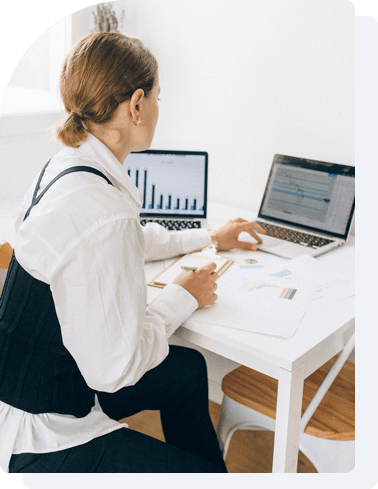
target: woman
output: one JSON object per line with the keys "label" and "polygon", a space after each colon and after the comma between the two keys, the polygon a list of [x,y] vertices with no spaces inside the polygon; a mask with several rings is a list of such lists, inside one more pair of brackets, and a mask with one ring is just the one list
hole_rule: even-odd
{"label": "woman", "polygon": [[[68,117],[56,127],[57,137],[65,146],[45,167],[30,188],[19,211],[14,254],[1,300],[0,314],[0,460],[2,468],[13,472],[226,472],[209,415],[206,366],[203,357],[194,350],[168,346],[168,338],[196,309],[213,303],[217,299],[215,265],[211,264],[193,272],[185,272],[146,307],[145,261],[173,256],[200,249],[217,240],[218,249],[256,246],[236,240],[241,231],[247,231],[259,241],[253,229],[262,230],[255,224],[239,219],[214,232],[203,230],[169,232],[154,223],[142,228],[139,222],[141,196],[122,166],[129,152],[149,149],[158,119],[159,80],[156,60],[139,40],[115,33],[94,33],[83,38],[73,47],[64,64],[60,82],[61,95]],[[160,409],[166,444],[127,429],[117,421],[145,409]]]}

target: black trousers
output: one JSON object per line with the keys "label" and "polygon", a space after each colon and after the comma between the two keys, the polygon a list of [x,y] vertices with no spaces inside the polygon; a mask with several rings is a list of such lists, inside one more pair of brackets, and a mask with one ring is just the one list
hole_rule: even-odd
{"label": "black trousers", "polygon": [[227,472],[208,410],[208,388],[206,364],[202,355],[195,350],[171,345],[168,357],[157,367],[149,371],[133,386],[124,388],[111,394],[98,391],[99,402],[104,412],[112,419],[119,420],[145,410],[159,410],[166,443],[159,441],[130,429],[121,429],[94,439],[88,443],[65,450],[44,454],[27,454],[13,455],[10,462],[9,472],[30,472],[110,473],[156,473]]}

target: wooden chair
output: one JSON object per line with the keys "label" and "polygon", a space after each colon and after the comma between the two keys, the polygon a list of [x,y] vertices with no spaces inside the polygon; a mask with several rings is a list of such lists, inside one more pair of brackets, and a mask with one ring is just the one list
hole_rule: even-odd
{"label": "wooden chair", "polygon": [[[340,355],[333,358],[307,378],[304,383],[299,449],[313,464],[318,472],[349,472],[354,468],[355,445],[355,364],[347,360],[355,345],[355,339],[353,335]],[[243,366],[234,370],[225,376],[222,383],[224,395],[218,429],[218,438],[225,459],[228,449],[230,440],[234,432],[240,429],[269,430],[274,431],[275,425],[278,381],[258,372]]]}
{"label": "wooden chair", "polygon": [[0,241],[0,296],[1,294],[7,272],[12,256],[13,251],[11,246],[8,242],[4,241]]}

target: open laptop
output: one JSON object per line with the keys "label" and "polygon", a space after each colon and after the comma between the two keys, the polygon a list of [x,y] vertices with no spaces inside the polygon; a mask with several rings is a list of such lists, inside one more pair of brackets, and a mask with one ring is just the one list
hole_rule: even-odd
{"label": "open laptop", "polygon": [[275,154],[256,222],[266,230],[266,234],[261,234],[264,243],[258,246],[260,250],[289,258],[293,258],[302,254],[317,256],[345,243],[348,239],[354,216],[355,204],[355,168],[350,166]]}
{"label": "open laptop", "polygon": [[171,230],[175,230],[206,227],[207,203],[208,152],[181,151],[149,150],[131,154],[125,160],[125,168],[142,195],[141,224],[145,225],[149,222],[156,222]]}

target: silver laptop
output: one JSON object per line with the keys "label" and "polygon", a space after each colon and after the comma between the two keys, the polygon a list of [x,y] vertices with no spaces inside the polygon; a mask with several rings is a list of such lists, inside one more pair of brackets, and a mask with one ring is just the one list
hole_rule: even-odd
{"label": "silver laptop", "polygon": [[171,230],[175,230],[206,227],[207,203],[208,152],[148,150],[143,152],[131,153],[127,158],[124,164],[128,173],[141,193],[143,203],[140,215],[142,225],[152,222],[156,222]]}
{"label": "silver laptop", "polygon": [[259,211],[257,222],[266,230],[266,234],[261,234],[264,243],[258,246],[260,250],[289,258],[293,258],[302,254],[317,256],[344,244],[349,236],[354,216],[355,204],[355,168],[350,166],[311,160],[277,154],[275,155]]}

